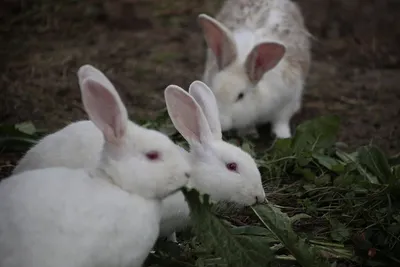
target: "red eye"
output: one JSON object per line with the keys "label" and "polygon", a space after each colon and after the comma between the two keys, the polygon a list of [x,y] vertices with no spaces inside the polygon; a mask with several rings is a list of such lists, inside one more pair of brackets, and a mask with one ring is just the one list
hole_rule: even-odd
{"label": "red eye", "polygon": [[231,163],[226,164],[226,168],[231,171],[235,171],[236,173],[237,169],[237,164],[235,162],[231,162]]}
{"label": "red eye", "polygon": [[153,160],[151,161],[159,159],[159,157],[160,157],[158,152],[156,151],[153,151],[146,153],[146,157],[150,160]]}

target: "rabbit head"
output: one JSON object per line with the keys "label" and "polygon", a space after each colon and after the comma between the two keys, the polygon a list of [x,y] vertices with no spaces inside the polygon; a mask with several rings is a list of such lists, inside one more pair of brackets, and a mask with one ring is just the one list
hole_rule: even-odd
{"label": "rabbit head", "polygon": [[190,168],[186,159],[182,153],[172,141],[165,135],[157,131],[144,128],[128,120],[127,111],[112,83],[100,71],[89,65],[84,65],[78,70],[78,75],[84,107],[90,119],[101,131],[105,140],[100,161],[96,170],[100,176],[104,176],[119,187],[128,192],[133,193],[149,198],[158,198],[162,199],[186,185],[190,174]]}
{"label": "rabbit head", "polygon": [[[215,64],[208,66],[212,69],[206,69],[203,79],[205,83],[209,85],[215,95],[219,110],[221,125],[223,131],[248,127],[256,121],[259,113],[257,109],[257,103],[263,100],[258,89],[260,81],[267,72],[273,71],[285,54],[286,50],[284,45],[276,42],[267,42],[255,43],[254,39],[254,35],[246,31],[231,31],[221,23],[208,15],[201,14],[198,19],[200,25],[208,48],[209,55],[215,59]],[[278,88],[281,81],[270,80],[270,84],[278,83]]]}
{"label": "rabbit head", "polygon": [[215,98],[211,90],[203,83],[199,81],[195,81],[190,85],[189,94],[181,88],[175,85],[168,86],[165,91],[165,97],[168,113],[175,127],[187,141],[190,146],[190,158],[192,170],[192,177],[189,183],[202,192],[209,194],[215,201],[227,201],[245,205],[251,205],[257,202],[263,202],[265,198],[265,193],[262,185],[260,173],[253,158],[241,149],[222,140],[221,127]]}

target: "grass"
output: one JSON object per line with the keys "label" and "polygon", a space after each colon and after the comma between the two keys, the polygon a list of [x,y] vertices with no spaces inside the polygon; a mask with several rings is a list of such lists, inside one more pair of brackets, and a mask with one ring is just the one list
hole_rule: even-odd
{"label": "grass", "polygon": [[[347,151],[346,146],[336,141],[336,136],[339,129],[339,119],[335,116],[325,116],[305,122],[298,126],[294,138],[278,140],[269,150],[258,149],[257,141],[242,140],[241,145],[255,157],[259,166],[267,193],[268,203],[244,209],[240,213],[218,209],[213,202],[211,204],[207,195],[200,195],[196,190],[184,191],[192,211],[193,228],[178,235],[180,245],[161,240],[157,243],[155,252],[151,253],[147,263],[148,266],[230,266],[234,267],[251,266],[396,266],[400,263],[400,208],[399,204],[400,190],[400,157],[387,158],[378,147],[371,145],[362,146],[354,151]],[[3,151],[21,151],[23,147],[27,148],[41,135],[29,122],[12,127],[2,125],[0,129],[0,138]],[[158,119],[150,122],[141,122],[145,127],[156,128],[168,134],[177,142],[186,146],[163,112]],[[237,142],[230,138],[228,142]]]}

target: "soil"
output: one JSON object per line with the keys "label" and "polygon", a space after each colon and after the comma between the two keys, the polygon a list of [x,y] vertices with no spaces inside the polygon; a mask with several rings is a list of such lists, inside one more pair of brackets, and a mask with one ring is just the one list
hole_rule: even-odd
{"label": "soil", "polygon": [[[195,18],[200,12],[215,14],[221,2],[213,0],[125,0],[120,7],[117,1],[85,1],[67,0],[57,1],[7,0],[0,3],[0,31],[2,36],[0,45],[1,71],[0,123],[13,124],[24,121],[31,121],[40,128],[55,130],[71,121],[87,118],[82,109],[75,71],[82,65],[88,63],[102,70],[115,83],[127,106],[132,119],[152,119],[158,111],[164,108],[163,91],[166,85],[173,83],[186,88],[193,80],[201,77],[204,61],[204,42]],[[340,139],[353,147],[374,142],[391,155],[400,151],[400,25],[397,20],[400,15],[400,2],[395,0],[299,0],[309,31],[314,35],[313,50],[313,63],[307,84],[302,111],[292,120],[294,124],[321,115],[331,113],[338,114],[342,119]],[[8,167],[16,157],[1,155]]]}

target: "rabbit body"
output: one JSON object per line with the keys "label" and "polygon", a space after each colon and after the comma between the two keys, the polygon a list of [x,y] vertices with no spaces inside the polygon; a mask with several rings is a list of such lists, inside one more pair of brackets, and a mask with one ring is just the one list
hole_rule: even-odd
{"label": "rabbit body", "polygon": [[[41,140],[26,153],[13,171],[13,174],[18,174],[25,171],[34,170],[51,167],[65,167],[73,169],[89,168],[95,166],[99,159],[104,142],[104,138],[100,131],[91,121],[83,120],[84,121],[75,122],[68,125],[56,132],[46,136]],[[190,211],[181,192],[178,192],[165,198],[162,202],[160,232],[161,237],[169,237],[176,229],[181,230],[188,224]],[[183,153],[185,157],[190,156],[188,152],[182,148],[177,146],[179,150]]]}
{"label": "rabbit body", "polygon": [[147,256],[158,236],[158,228],[160,217],[160,201],[145,199],[137,195],[129,193],[103,179],[95,179],[88,173],[83,170],[73,170],[65,168],[49,168],[44,170],[28,171],[4,180],[0,189],[0,209],[2,216],[0,223],[0,229],[8,229],[0,233],[0,266],[15,267],[58,267],[114,266],[127,267],[140,266]]}
{"label": "rabbit body", "polygon": [[17,174],[24,171],[52,167],[65,167],[75,169],[93,167],[99,161],[104,141],[102,133],[91,121],[85,120],[82,121],[74,122],[55,132],[46,136],[30,149],[25,154],[14,169],[12,174]]}
{"label": "rabbit body", "polygon": [[274,134],[279,138],[286,138],[291,136],[289,124],[290,119],[301,107],[302,96],[305,80],[309,70],[311,60],[310,45],[310,35],[305,26],[303,17],[297,4],[289,0],[227,0],[215,19],[203,14],[198,17],[208,47],[203,81],[212,89],[216,97],[219,109],[221,125],[223,131],[234,129],[238,130],[242,133],[255,132],[255,125],[271,122]]}
{"label": "rabbit body", "polygon": [[[18,173],[13,175],[0,183],[0,262],[0,266],[14,267],[41,267],[60,266],[89,267],[141,267],[159,235],[160,211],[161,200],[177,191],[186,185],[190,174],[190,167],[181,150],[165,135],[157,131],[143,128],[129,120],[126,109],[114,87],[100,71],[89,65],[84,65],[78,71],[83,103],[91,121],[80,122],[66,128],[69,132],[65,133],[59,132],[44,139],[30,151],[37,149],[38,153],[30,153],[32,157],[25,166],[41,166],[33,170],[28,170],[21,167]],[[82,143],[70,143],[68,137],[84,137],[88,139],[79,139]],[[75,152],[85,158],[73,159]],[[46,163],[59,166],[46,168]],[[59,153],[60,162],[54,161]],[[39,164],[35,164],[35,158],[40,159]],[[97,130],[99,134],[95,131],[85,132],[90,129]],[[91,142],[95,136],[98,142]]]}

